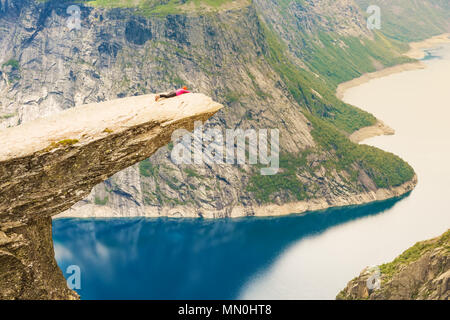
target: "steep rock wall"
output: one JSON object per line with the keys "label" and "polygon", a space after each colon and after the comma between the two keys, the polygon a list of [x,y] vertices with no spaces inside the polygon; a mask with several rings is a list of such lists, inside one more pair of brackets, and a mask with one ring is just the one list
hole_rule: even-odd
{"label": "steep rock wall", "polygon": [[115,173],[149,157],[161,147],[170,142],[172,133],[177,129],[193,130],[195,121],[205,121],[217,112],[222,106],[201,94],[190,94],[155,103],[154,94],[120,99],[97,104],[87,104],[12,128],[0,130],[1,151],[0,156],[0,299],[69,299],[78,297],[67,286],[54,258],[51,228],[51,217],[70,207],[87,196],[93,187]]}
{"label": "steep rock wall", "polygon": [[[311,135],[315,127],[307,116],[314,116],[338,126],[337,130],[348,135],[353,129],[372,124],[375,118],[334,98],[333,88],[328,88],[328,75],[317,73],[309,59],[324,45],[320,39],[309,37],[320,30],[340,37],[355,36],[370,40],[374,36],[364,27],[362,15],[351,0],[290,2],[285,11],[275,1],[241,1],[239,6],[212,12],[191,14],[143,15],[131,8],[97,8],[81,3],[81,30],[69,30],[67,8],[72,1],[5,0],[0,11],[0,65],[0,127],[13,126],[85,103],[106,101],[119,97],[163,91],[185,84],[194,91],[203,93],[228,106],[206,125],[226,129],[279,129],[284,179],[277,176],[262,182],[255,178],[259,169],[249,165],[205,165],[201,166],[175,165],[170,161],[167,148],[157,152],[143,166],[154,165],[157,170],[146,170],[140,164],[120,172],[96,187],[77,207],[93,216],[107,213],[111,216],[138,216],[150,211],[164,214],[181,205],[188,210],[176,210],[178,216],[190,215],[194,210],[199,217],[204,212],[216,212],[216,217],[230,216],[235,208],[245,207],[244,215],[254,215],[263,205],[282,205],[305,200],[324,199],[329,203],[375,191],[372,173],[382,171],[362,166],[355,162],[344,169],[328,163],[339,163],[335,150],[318,145]],[[351,54],[342,65],[357,75],[358,69]],[[269,189],[268,195],[257,195],[253,190]],[[344,52],[353,53],[353,49],[340,42]],[[294,78],[285,79],[288,73]]]}

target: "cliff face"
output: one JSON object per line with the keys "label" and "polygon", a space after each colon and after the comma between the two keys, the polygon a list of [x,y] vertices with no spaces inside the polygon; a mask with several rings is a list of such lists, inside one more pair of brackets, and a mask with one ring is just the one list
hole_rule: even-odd
{"label": "cliff face", "polygon": [[[65,12],[68,5],[59,1],[49,1],[44,4],[31,1],[18,1],[7,7],[0,19],[5,31],[0,38],[5,45],[3,61],[13,58],[20,60],[20,69],[3,73],[4,79],[0,86],[3,114],[10,116],[2,122],[4,126],[17,124],[83,103],[96,102],[124,96],[169,90],[183,82],[195,91],[206,93],[218,101],[227,102],[233,111],[223,111],[211,125],[233,128],[239,126],[243,129],[259,126],[268,128],[277,127],[283,120],[282,131],[286,138],[281,140],[285,150],[296,152],[313,144],[306,120],[299,109],[286,96],[279,78],[261,59],[261,36],[256,28],[259,22],[252,9],[244,8],[242,12],[225,12],[212,17],[174,15],[163,18],[146,18],[134,15],[132,11],[115,9],[111,10],[82,7],[82,31],[69,31],[66,26],[67,16]],[[96,188],[86,202],[95,204],[95,198],[109,198],[108,203],[99,209],[112,208],[119,216],[142,214],[145,204],[160,207],[187,199],[199,206],[223,206],[242,201],[248,202],[248,195],[242,195],[244,175],[236,166],[195,168],[202,180],[187,175],[183,167],[176,166],[169,161],[167,150],[162,150],[151,159],[151,163],[161,168],[152,176],[141,175],[138,165],[120,173]],[[165,181],[167,176],[175,176],[178,181],[188,181],[192,188],[176,191]],[[210,191],[220,185],[220,193]]]}
{"label": "cliff face", "polygon": [[29,122],[20,126],[0,131],[1,150],[0,157],[0,299],[63,299],[76,298],[76,294],[69,290],[54,258],[51,229],[51,217],[69,208],[88,195],[93,187],[115,173],[147,158],[169,142],[174,129],[192,130],[196,121],[206,121],[223,106],[200,94],[190,94],[155,103],[153,95],[139,96],[80,106],[47,118]]}
{"label": "cliff face", "polygon": [[382,300],[390,299],[395,300],[423,299],[438,300],[450,300],[450,230],[441,236],[427,241],[420,242],[404,252],[392,262],[379,266],[381,284],[378,290],[369,290],[367,284],[367,280],[374,274],[368,269],[363,270],[359,276],[349,282],[346,288],[338,294],[337,299],[359,299]]}
{"label": "cliff face", "polygon": [[[249,165],[176,166],[170,161],[168,150],[162,149],[145,162],[122,171],[95,187],[92,193],[76,206],[78,214],[122,216],[143,215],[150,211],[161,215],[182,204],[185,210],[177,210],[179,216],[212,212],[215,217],[230,216],[235,207],[246,207],[242,215],[252,215],[262,206],[283,204],[317,199],[333,205],[348,197],[400,185],[413,177],[412,169],[406,169],[409,173],[391,183],[389,175],[403,171],[394,169],[388,173],[376,160],[364,164],[355,157],[342,161],[336,153],[335,143],[318,143],[312,134],[323,122],[312,122],[319,118],[332,126],[325,131],[336,130],[329,135],[343,137],[360,128],[376,122],[371,115],[341,102],[334,97],[332,73],[347,80],[374,66],[355,67],[355,51],[379,65],[400,54],[392,46],[375,51],[352,48],[355,37],[361,37],[369,43],[375,36],[365,28],[363,15],[351,0],[303,2],[291,1],[284,7],[273,1],[240,1],[238,6],[225,6],[204,12],[188,6],[179,14],[147,14],[133,8],[103,8],[81,3],[81,30],[69,30],[67,25],[69,1],[1,1],[0,16],[0,61],[2,65],[0,81],[0,127],[12,126],[85,103],[105,101],[120,97],[165,91],[185,83],[194,91],[204,93],[229,107],[208,123],[208,127],[255,129],[280,129],[281,175],[266,179],[258,178],[259,169]],[[377,151],[377,158],[391,158],[394,167],[409,167],[391,155]],[[339,46],[330,46],[329,39],[316,37],[320,30],[339,42]],[[346,57],[338,64],[332,61],[333,56]],[[352,73],[332,69],[339,65]],[[145,170],[150,163],[156,170]],[[263,195],[253,190],[268,190]],[[322,61],[331,61],[329,66],[322,65]]]}

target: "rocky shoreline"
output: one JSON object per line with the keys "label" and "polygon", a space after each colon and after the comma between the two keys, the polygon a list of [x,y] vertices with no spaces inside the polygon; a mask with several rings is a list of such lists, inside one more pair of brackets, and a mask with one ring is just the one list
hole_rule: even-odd
{"label": "rocky shoreline", "polygon": [[450,238],[450,230],[439,237],[433,239],[420,242],[408,249],[393,261],[389,263],[379,266],[381,270],[380,277],[381,285],[379,290],[369,289],[367,284],[373,273],[369,267],[364,269],[359,276],[349,282],[346,287],[335,297],[339,300],[357,300],[361,299],[376,300],[408,300],[412,299],[419,300],[448,300],[450,297],[450,291],[447,289],[450,282],[450,255],[448,249]]}
{"label": "rocky shoreline", "polygon": [[[371,80],[391,75],[396,73],[426,68],[425,66],[420,60],[415,62],[407,63],[386,68],[374,72],[363,74],[362,76],[340,84],[339,85],[336,91],[336,96],[342,100],[346,91],[351,88],[358,86]],[[414,42],[410,43],[410,50],[404,54],[407,57],[414,59],[423,59],[425,56],[425,50],[434,47],[439,44],[450,42],[450,34],[446,33],[425,40],[420,42]]]}
{"label": "rocky shoreline", "polygon": [[[263,217],[280,216],[292,214],[298,214],[313,211],[317,211],[331,208],[365,204],[403,196],[414,189],[418,182],[417,175],[411,180],[399,186],[388,188],[382,188],[353,195],[314,199],[305,201],[293,202],[280,205],[275,204],[256,206],[236,206],[231,209],[226,208],[222,210],[208,210],[185,206],[180,206],[172,208],[166,207],[146,207],[143,214],[137,215],[141,217],[156,218],[160,217],[183,218],[208,218],[212,219],[229,217],[236,218],[250,216]],[[106,207],[89,204],[87,205],[77,205],[66,211],[54,217],[56,218],[104,218],[125,217],[108,207]]]}

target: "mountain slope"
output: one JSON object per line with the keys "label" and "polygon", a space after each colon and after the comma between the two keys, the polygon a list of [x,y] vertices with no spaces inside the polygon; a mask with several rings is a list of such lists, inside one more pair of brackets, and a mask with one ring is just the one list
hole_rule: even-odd
{"label": "mountain slope", "polygon": [[450,31],[450,2],[446,0],[422,1],[424,0],[397,0],[393,1],[387,0],[355,0],[362,10],[366,10],[370,5],[376,5],[380,7],[381,11],[381,16],[382,26],[380,31],[386,36],[391,39],[395,39],[401,41],[420,41],[430,37]]}
{"label": "mountain slope", "polygon": [[[334,94],[337,83],[374,69],[402,61],[402,47],[366,29],[361,12],[353,1],[242,1],[239,6],[205,9],[201,2],[180,14],[156,8],[142,12],[142,7],[123,8],[123,4],[116,1],[81,4],[82,30],[68,30],[66,10],[71,1],[4,1],[0,10],[1,52],[0,110],[1,126],[11,126],[81,104],[109,100],[114,98],[168,90],[185,83],[195,91],[204,93],[227,106],[208,122],[207,128],[280,129],[281,169],[279,175],[261,176],[257,165],[176,165],[169,160],[170,149],[162,149],[149,160],[119,173],[96,187],[90,196],[78,206],[80,212],[110,209],[112,215],[125,216],[168,211],[163,209],[181,207],[175,213],[182,215],[189,211],[200,217],[203,211],[214,212],[214,217],[230,216],[234,207],[241,206],[247,208],[240,214],[253,215],[257,207],[323,199],[330,205],[336,205],[343,199],[363,193],[373,193],[379,188],[397,187],[415,178],[412,168],[396,156],[371,147],[354,145],[346,138],[353,131],[376,122],[372,115],[339,101]],[[369,65],[363,64],[367,59],[373,62]]]}
{"label": "mountain slope", "polygon": [[430,240],[419,242],[404,252],[393,261],[379,266],[381,277],[381,282],[380,289],[376,290],[369,290],[366,283],[371,275],[368,269],[362,271],[360,275],[348,283],[347,287],[338,294],[337,299],[360,299],[383,300],[389,299],[396,300],[410,299],[427,300],[449,300],[450,296],[450,230],[441,236]]}

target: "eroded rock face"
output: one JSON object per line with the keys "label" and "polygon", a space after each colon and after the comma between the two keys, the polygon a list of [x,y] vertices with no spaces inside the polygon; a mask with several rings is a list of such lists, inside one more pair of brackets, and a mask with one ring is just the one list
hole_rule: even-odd
{"label": "eroded rock face", "polygon": [[196,121],[205,121],[217,112],[222,106],[201,94],[190,94],[154,103],[154,94],[114,100],[105,103],[85,105],[16,127],[0,131],[1,150],[0,157],[0,299],[64,299],[77,298],[76,294],[68,289],[54,258],[51,229],[51,216],[62,212],[87,196],[93,187],[117,172],[147,158],[170,141],[173,130],[182,129],[192,130]]}
{"label": "eroded rock face", "polygon": [[373,274],[369,268],[364,269],[359,276],[349,282],[345,289],[338,294],[337,299],[353,299],[388,300],[408,300],[413,299],[446,300],[450,300],[450,254],[449,250],[450,240],[450,230],[443,235],[437,238],[426,241],[420,242],[406,251],[392,262],[380,266],[381,274],[381,284],[379,289],[369,289],[367,285],[367,281]]}
{"label": "eroded rock face", "polygon": [[[262,58],[266,46],[256,11],[252,7],[222,12],[218,14],[197,16],[171,15],[164,17],[142,17],[127,9],[113,9],[97,8],[81,3],[81,30],[68,30],[66,9],[71,2],[55,0],[47,1],[19,0],[7,1],[0,11],[0,65],[9,61],[18,61],[18,67],[4,66],[0,72],[0,127],[13,126],[83,104],[110,100],[115,98],[169,90],[182,83],[194,91],[204,93],[227,106],[209,124],[223,128],[279,128],[282,151],[296,153],[315,145],[310,134],[311,127],[298,106],[289,95],[279,76]],[[92,214],[97,215],[99,211],[109,211],[110,216],[135,216],[144,214],[146,206],[153,210],[168,209],[181,202],[208,210],[220,211],[226,207],[228,211],[240,204],[256,204],[245,189],[251,172],[248,165],[243,172],[238,166],[177,166],[171,163],[167,149],[162,149],[154,154],[149,161],[160,169],[150,176],[140,175],[137,165],[117,174],[95,188],[78,206],[94,207]],[[178,180],[188,182],[178,190],[171,187],[179,183],[163,179],[167,175],[176,176]],[[195,169],[201,178],[188,176],[185,169]],[[105,205],[97,205],[95,199],[109,199]]]}
{"label": "eroded rock face", "polygon": [[[110,100],[115,98],[164,91],[184,83],[195,92],[202,92],[227,106],[207,126],[231,129],[280,129],[280,150],[286,159],[298,159],[307,149],[310,153],[304,168],[298,170],[298,183],[304,186],[306,198],[338,204],[345,199],[373,189],[368,179],[350,180],[351,174],[330,169],[323,165],[327,159],[334,159],[335,155],[318,146],[311,135],[313,126],[305,116],[308,112],[307,103],[296,100],[282,76],[269,60],[272,46],[267,39],[266,28],[272,25],[291,50],[289,57],[296,66],[308,70],[303,60],[311,39],[298,30],[313,34],[321,30],[345,36],[369,37],[370,33],[365,26],[363,17],[352,0],[306,2],[301,4],[292,1],[285,15],[281,14],[278,1],[232,1],[241,5],[208,14],[179,14],[163,16],[142,16],[130,9],[93,7],[86,3],[78,3],[81,10],[81,30],[69,30],[67,8],[71,1],[50,0],[46,1],[16,0],[5,1],[0,10],[0,127],[13,126],[83,104]],[[298,202],[298,197],[286,188],[278,190],[265,199],[247,190],[256,171],[251,165],[175,165],[170,161],[168,149],[162,148],[148,161],[158,169],[142,174],[137,165],[118,173],[94,188],[90,194],[76,205],[79,211],[70,210],[69,215],[111,216],[116,217],[151,215],[231,217],[235,214],[252,216],[257,214],[265,203],[284,204]],[[315,97],[310,104],[320,104],[324,117],[334,118],[333,103],[324,101],[324,92],[308,83],[301,83],[305,97],[315,91]],[[323,77],[311,73],[311,77]]]}
{"label": "eroded rock face", "polygon": [[0,273],[0,299],[77,299],[78,295],[67,287],[65,279],[54,258],[54,254],[52,234],[52,224],[50,216],[41,218],[5,223],[0,223]]}

